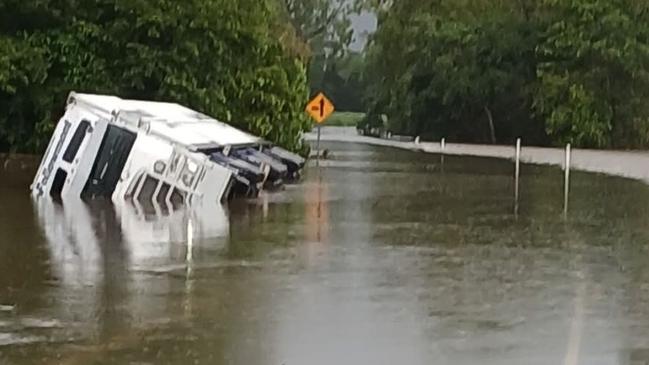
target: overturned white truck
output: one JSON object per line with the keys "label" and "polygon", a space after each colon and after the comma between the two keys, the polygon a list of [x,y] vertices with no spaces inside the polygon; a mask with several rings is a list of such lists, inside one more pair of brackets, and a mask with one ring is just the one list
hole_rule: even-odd
{"label": "overturned white truck", "polygon": [[297,179],[305,161],[299,156],[203,114],[177,104],[169,103],[120,99],[114,96],[73,93],[69,94],[65,113],[58,123],[31,186],[32,194],[37,197],[48,196],[59,199],[71,196],[87,199],[102,197],[111,199],[115,202],[127,201],[170,208],[204,202],[222,202],[233,196],[256,196],[262,188],[278,187],[285,182]]}

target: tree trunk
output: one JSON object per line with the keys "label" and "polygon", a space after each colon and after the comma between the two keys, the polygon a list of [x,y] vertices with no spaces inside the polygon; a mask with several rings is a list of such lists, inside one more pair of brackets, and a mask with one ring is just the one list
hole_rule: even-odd
{"label": "tree trunk", "polygon": [[496,140],[495,129],[493,121],[493,116],[488,106],[484,106],[484,109],[486,113],[488,119],[490,132],[491,142],[492,144],[496,144]]}

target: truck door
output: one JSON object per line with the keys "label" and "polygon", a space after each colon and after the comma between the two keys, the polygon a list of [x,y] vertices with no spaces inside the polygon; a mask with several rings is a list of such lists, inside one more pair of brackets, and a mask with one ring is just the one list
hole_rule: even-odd
{"label": "truck door", "polygon": [[127,130],[111,125],[109,125],[103,139],[95,160],[89,177],[81,194],[82,198],[90,198],[101,197],[110,198],[112,195],[120,178],[125,165],[137,136],[136,134]]}

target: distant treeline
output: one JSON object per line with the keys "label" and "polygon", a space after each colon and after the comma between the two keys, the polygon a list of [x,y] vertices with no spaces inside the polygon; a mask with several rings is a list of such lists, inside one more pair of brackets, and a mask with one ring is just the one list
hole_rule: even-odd
{"label": "distant treeline", "polygon": [[287,20],[283,2],[275,0],[96,0],[1,0],[0,5],[0,151],[27,152],[42,152],[55,123],[62,113],[67,94],[72,91],[115,94],[122,97],[179,102],[259,135],[288,148],[299,149],[301,145],[301,132],[311,126],[303,110],[309,94],[305,57],[298,50],[303,44]]}
{"label": "distant treeline", "polygon": [[364,85],[362,80],[365,64],[365,60],[362,53],[354,52],[349,52],[338,58],[327,61],[320,57],[314,57],[310,63],[309,78],[312,93],[323,92],[333,101],[337,110],[347,112],[360,112],[364,111],[363,95]]}
{"label": "distant treeline", "polygon": [[[303,111],[310,92],[325,91],[342,111],[367,111],[367,123],[384,125],[395,133],[418,135],[425,139],[446,138],[451,141],[509,143],[522,136],[528,144],[562,144],[567,142],[586,147],[649,147],[649,2],[642,0],[146,0],[0,0],[0,151],[39,152],[44,148],[69,91],[108,93],[130,98],[175,101],[204,112],[291,149],[301,148],[300,133],[312,126]],[[368,8],[379,17],[379,28],[363,54],[347,50],[353,36],[349,15]]]}
{"label": "distant treeline", "polygon": [[649,146],[649,3],[644,0],[399,0],[379,11],[379,28],[368,51],[364,80],[369,122],[378,123],[386,114],[388,127],[395,132],[468,142],[511,143],[517,137],[523,137],[529,144],[560,144],[568,142],[584,147],[633,148]]}

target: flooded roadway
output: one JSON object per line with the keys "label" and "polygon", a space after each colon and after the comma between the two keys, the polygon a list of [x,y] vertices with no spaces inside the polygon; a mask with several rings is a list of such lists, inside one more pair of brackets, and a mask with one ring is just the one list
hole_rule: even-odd
{"label": "flooded roadway", "polygon": [[167,218],[145,217],[133,209],[77,202],[33,204],[26,191],[0,173],[0,364],[476,364],[646,364],[649,360],[649,186],[634,181],[583,173],[574,173],[568,218],[563,218],[562,172],[548,167],[523,166],[518,216],[514,214],[512,163],[480,158],[446,157],[443,167],[438,156],[362,145],[327,143],[331,158],[307,170],[304,183],[250,202],[238,202],[225,209],[214,208],[204,212],[178,212]]}

